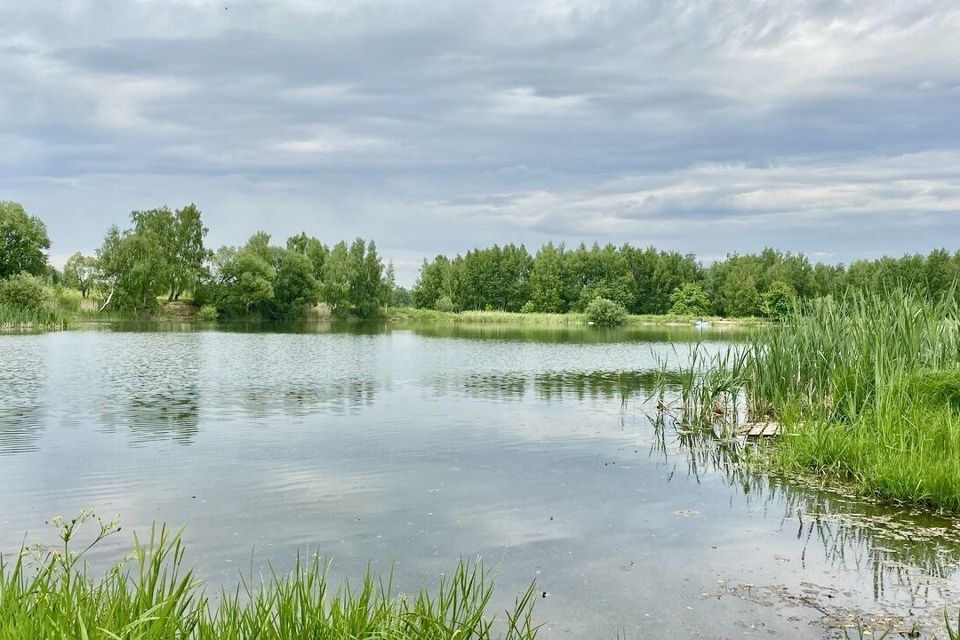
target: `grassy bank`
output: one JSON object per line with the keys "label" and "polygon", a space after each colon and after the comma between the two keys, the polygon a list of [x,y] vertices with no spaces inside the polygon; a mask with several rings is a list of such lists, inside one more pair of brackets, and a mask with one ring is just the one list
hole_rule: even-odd
{"label": "grassy bank", "polygon": [[0,304],[0,332],[26,331],[60,329],[64,328],[67,323],[67,316],[56,309],[41,308],[37,309],[29,309]]}
{"label": "grassy bank", "polygon": [[335,587],[327,580],[325,566],[318,559],[300,560],[288,576],[274,574],[247,578],[236,591],[222,593],[214,609],[184,562],[184,549],[178,535],[163,527],[155,527],[144,541],[135,537],[131,557],[100,576],[93,576],[84,559],[88,550],[120,529],[111,523],[101,523],[90,541],[78,542],[81,526],[91,515],[85,514],[71,521],[54,519],[62,541],[58,548],[34,550],[31,570],[25,554],[0,560],[0,636],[3,640],[47,638],[75,638],[87,640],[246,640],[311,640],[355,638],[478,639],[532,640],[538,633],[531,620],[533,598],[532,586],[498,621],[489,612],[492,587],[481,567],[463,563],[433,591],[424,590],[414,595],[392,595],[389,580],[379,580],[369,573],[358,584]]}
{"label": "grassy bank", "polygon": [[[519,313],[499,311],[472,311],[448,312],[429,309],[420,309],[409,307],[392,307],[385,310],[386,318],[394,322],[421,322],[459,324],[489,324],[555,326],[587,326],[586,314],[581,313]],[[693,324],[697,317],[672,315],[627,315],[627,325],[677,325],[688,326]],[[754,318],[726,318],[711,317],[702,319],[714,324],[727,325],[759,326],[765,323],[764,319]]]}
{"label": "grassy bank", "polygon": [[763,333],[748,373],[748,389],[755,413],[771,413],[783,419],[788,432],[771,454],[771,464],[786,472],[810,471],[851,481],[863,491],[891,500],[918,503],[960,512],[960,336],[957,305],[951,297],[935,303],[906,292],[883,296],[853,297],[840,302],[824,301],[793,320],[783,331]]}
{"label": "grassy bank", "polygon": [[687,377],[684,392],[686,413],[692,421],[715,422],[725,406],[744,398],[751,419],[776,419],[783,425],[783,436],[757,460],[769,470],[791,474],[811,473],[851,483],[861,491],[890,501],[920,504],[960,512],[960,314],[953,296],[935,302],[908,292],[898,291],[887,294],[819,300],[787,321],[784,326],[764,328],[754,334],[753,343],[739,353],[718,356]]}

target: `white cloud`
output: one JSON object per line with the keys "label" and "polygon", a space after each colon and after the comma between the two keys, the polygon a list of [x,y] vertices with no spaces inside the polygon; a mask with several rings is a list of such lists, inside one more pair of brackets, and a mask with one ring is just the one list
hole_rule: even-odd
{"label": "white cloud", "polygon": [[47,220],[58,253],[96,246],[107,223],[124,221],[130,208],[195,201],[209,214],[212,241],[236,243],[261,226],[279,235],[304,228],[330,239],[361,234],[381,239],[381,250],[411,272],[422,256],[494,242],[563,240],[654,242],[711,256],[773,242],[842,259],[859,252],[915,250],[949,241],[960,206],[960,127],[955,116],[960,74],[960,6],[935,0],[904,3],[684,0],[658,3],[558,0],[424,3],[411,1],[199,0],[76,0],[66,3],[0,2],[0,138],[7,152],[0,161],[0,197],[21,200]]}

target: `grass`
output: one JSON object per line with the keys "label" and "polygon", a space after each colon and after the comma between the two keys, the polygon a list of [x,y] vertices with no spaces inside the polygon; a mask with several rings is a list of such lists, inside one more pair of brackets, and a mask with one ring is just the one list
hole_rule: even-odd
{"label": "grass", "polygon": [[[290,574],[246,578],[234,592],[221,592],[218,607],[212,606],[192,572],[184,567],[184,549],[179,535],[163,526],[154,526],[145,540],[135,536],[131,557],[96,577],[85,561],[85,555],[101,541],[120,530],[116,524],[97,519],[88,511],[71,520],[53,519],[61,543],[55,548],[24,551],[14,558],[0,558],[0,640],[47,638],[74,638],[86,640],[249,640],[306,640],[378,638],[417,639],[533,640],[539,629],[532,623],[533,587],[516,600],[514,608],[499,623],[489,614],[492,585],[480,565],[461,562],[452,576],[432,592],[425,590],[414,596],[392,595],[390,581],[377,580],[369,571],[356,588],[346,583],[334,591],[327,578],[326,566],[317,559],[299,560]],[[75,549],[83,523],[96,519],[98,527],[91,540]]]}
{"label": "grass", "polygon": [[[459,324],[482,324],[560,326],[583,326],[587,324],[586,314],[580,313],[520,313],[501,311],[472,311],[450,312],[409,307],[391,307],[385,310],[386,318],[396,322],[425,322]],[[627,315],[627,325],[690,325],[698,318],[691,316],[667,315]],[[764,324],[764,320],[757,318],[724,319],[720,318],[702,318],[715,323],[757,326]]]}
{"label": "grass", "polygon": [[49,329],[60,329],[65,328],[67,321],[66,316],[57,310],[44,308],[38,309],[27,309],[4,304],[0,304],[0,331],[15,331]]}
{"label": "grass", "polygon": [[896,502],[910,502],[960,512],[960,328],[957,305],[952,295],[936,302],[908,292],[895,292],[882,296],[852,296],[840,301],[826,300],[809,308],[781,330],[762,332],[747,370],[747,391],[753,413],[776,416],[786,425],[787,434],[770,455],[774,467],[787,472],[810,471],[852,482],[864,492]]}
{"label": "grass", "polygon": [[725,412],[714,408],[742,405],[752,419],[776,419],[782,424],[784,434],[773,448],[755,459],[769,470],[791,474],[812,473],[853,483],[860,491],[892,502],[911,503],[960,512],[960,314],[954,296],[935,301],[904,291],[892,291],[884,295],[853,295],[839,300],[823,299],[811,304],[781,326],[762,328],[746,348],[730,351],[693,364],[681,381],[682,408],[688,422],[702,426],[715,424]]}

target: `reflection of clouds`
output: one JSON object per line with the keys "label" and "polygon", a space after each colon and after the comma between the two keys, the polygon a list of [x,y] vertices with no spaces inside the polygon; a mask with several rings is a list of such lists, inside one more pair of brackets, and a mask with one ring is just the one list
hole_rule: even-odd
{"label": "reflection of clouds", "polygon": [[[960,568],[960,530],[952,519],[905,507],[895,507],[820,488],[798,481],[757,473],[735,461],[735,449],[695,434],[679,433],[667,444],[663,438],[654,445],[663,464],[686,467],[687,473],[701,482],[712,476],[737,491],[752,511],[760,510],[769,519],[780,519],[779,533],[795,540],[793,560],[801,573],[812,572],[823,566],[838,575],[851,575],[866,583],[857,597],[903,613],[922,611],[932,620],[939,620],[944,604],[960,599],[960,586],[956,583]],[[743,522],[731,521],[723,528],[733,536],[742,535]],[[679,428],[675,422],[660,428],[669,430]]]}
{"label": "reflection of clouds", "polygon": [[384,489],[384,480],[379,473],[359,472],[352,473],[343,469],[326,469],[321,466],[323,462],[318,462],[316,467],[278,469],[272,471],[258,483],[259,490],[266,494],[272,494],[281,499],[292,500],[298,503],[315,503],[319,501],[326,503],[333,503],[343,500],[354,500],[362,496],[368,496]]}
{"label": "reflection of clouds", "polygon": [[43,419],[44,412],[42,399],[47,383],[47,370],[46,355],[41,336],[0,336],[0,412],[0,453],[19,453],[35,450],[37,442],[44,428]]}

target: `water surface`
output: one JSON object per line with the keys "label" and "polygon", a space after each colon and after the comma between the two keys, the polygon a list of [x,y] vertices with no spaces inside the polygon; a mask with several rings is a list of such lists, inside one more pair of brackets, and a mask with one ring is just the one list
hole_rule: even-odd
{"label": "water surface", "polygon": [[[240,572],[270,564],[289,570],[298,549],[330,558],[334,577],[358,576],[369,563],[377,570],[394,570],[397,588],[410,591],[435,582],[461,558],[481,558],[497,579],[497,605],[505,605],[536,579],[540,595],[535,611],[545,637],[821,637],[833,633],[826,627],[850,614],[892,614],[928,623],[957,603],[959,548],[955,521],[891,510],[773,478],[756,477],[730,464],[720,449],[677,430],[669,419],[656,427],[649,398],[658,362],[682,363],[698,338],[708,350],[722,349],[743,334],[654,328],[618,332],[451,327],[271,332],[115,327],[0,338],[0,550],[11,551],[45,532],[41,524],[54,513],[71,514],[87,506],[141,531],[156,520],[187,527],[188,561],[211,587],[235,584]],[[101,558],[118,558],[129,539],[122,533],[98,552]]]}

